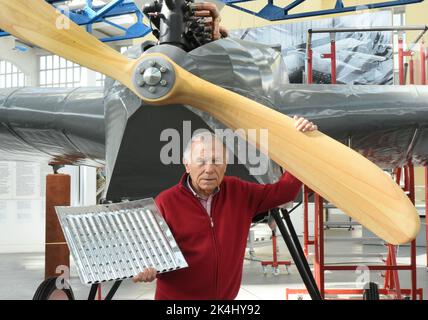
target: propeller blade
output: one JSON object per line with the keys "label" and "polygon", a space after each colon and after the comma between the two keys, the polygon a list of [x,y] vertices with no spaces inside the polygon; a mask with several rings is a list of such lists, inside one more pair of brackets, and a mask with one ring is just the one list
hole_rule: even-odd
{"label": "propeller blade", "polygon": [[16,37],[38,46],[69,60],[104,74],[119,81],[128,87],[131,87],[129,72],[132,68],[134,62],[100,41],[73,22],[49,4],[43,0],[0,0],[0,28]]}

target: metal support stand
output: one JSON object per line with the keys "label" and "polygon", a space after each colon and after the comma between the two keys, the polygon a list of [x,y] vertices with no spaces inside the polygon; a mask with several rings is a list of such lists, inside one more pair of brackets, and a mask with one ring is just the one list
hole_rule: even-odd
{"label": "metal support stand", "polygon": [[271,235],[272,243],[272,260],[265,260],[261,261],[261,264],[263,268],[264,274],[267,274],[267,271],[266,266],[272,266],[274,276],[275,275],[279,275],[280,271],[279,270],[279,266],[284,265],[288,273],[288,268],[291,264],[291,261],[279,260],[278,261],[278,257],[277,250],[278,252],[277,242],[277,238],[275,229],[273,230],[272,231],[272,237]]}
{"label": "metal support stand", "polygon": [[100,283],[94,283],[96,284],[92,284],[91,287],[88,297],[88,300],[95,300],[95,297],[98,290],[99,284]]}
{"label": "metal support stand", "polygon": [[323,300],[314,279],[308,263],[306,259],[301,246],[298,238],[290,220],[287,211],[283,216],[287,223],[287,228],[281,216],[282,210],[280,209],[273,209],[271,212],[281,233],[289,251],[303,281],[306,287],[308,292],[313,300]]}
{"label": "metal support stand", "polygon": [[[114,295],[117,291],[122,282],[122,280],[116,280],[110,290],[106,296],[104,300],[112,300],[112,299]],[[95,283],[97,284],[92,284],[91,287],[88,297],[88,300],[95,300],[95,298],[98,291],[99,293],[100,283]],[[97,300],[101,300],[99,296]]]}
{"label": "metal support stand", "polygon": [[123,280],[116,280],[109,292],[105,298],[105,300],[111,300],[119,287],[121,285],[122,281]]}

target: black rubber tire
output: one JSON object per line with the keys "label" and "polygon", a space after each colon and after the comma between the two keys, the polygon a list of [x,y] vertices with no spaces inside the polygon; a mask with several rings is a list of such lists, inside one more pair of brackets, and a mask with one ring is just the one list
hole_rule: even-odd
{"label": "black rubber tire", "polygon": [[58,277],[52,277],[45,280],[40,284],[35,293],[32,300],[60,300],[54,298],[61,296],[61,300],[75,300],[73,292],[71,286],[68,285],[69,289],[64,288],[59,290],[56,286],[56,281]]}
{"label": "black rubber tire", "polygon": [[378,286],[377,284],[373,282],[369,282],[367,286],[366,284],[363,294],[363,300],[380,300],[378,288]]}

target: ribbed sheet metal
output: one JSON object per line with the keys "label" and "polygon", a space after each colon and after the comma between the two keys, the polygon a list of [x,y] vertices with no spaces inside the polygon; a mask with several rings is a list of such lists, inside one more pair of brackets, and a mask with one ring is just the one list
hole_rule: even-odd
{"label": "ribbed sheet metal", "polygon": [[168,226],[159,213],[154,201],[151,197],[150,199],[146,199],[122,203],[82,207],[55,207],[69,248],[77,267],[81,283],[90,284],[133,277],[148,267],[155,267],[161,273],[184,268],[188,266]]}

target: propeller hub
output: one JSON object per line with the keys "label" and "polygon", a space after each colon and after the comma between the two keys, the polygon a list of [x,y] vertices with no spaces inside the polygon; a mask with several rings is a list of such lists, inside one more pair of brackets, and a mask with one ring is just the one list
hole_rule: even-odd
{"label": "propeller hub", "polygon": [[151,67],[144,71],[143,77],[144,81],[149,85],[153,85],[152,86],[157,84],[161,81],[162,77],[161,72],[158,68],[154,67]]}
{"label": "propeller hub", "polygon": [[152,99],[159,99],[166,95],[173,87],[175,80],[175,75],[174,68],[170,62],[163,58],[158,56],[151,56],[140,60],[133,72],[133,79],[134,87],[143,98]]}

